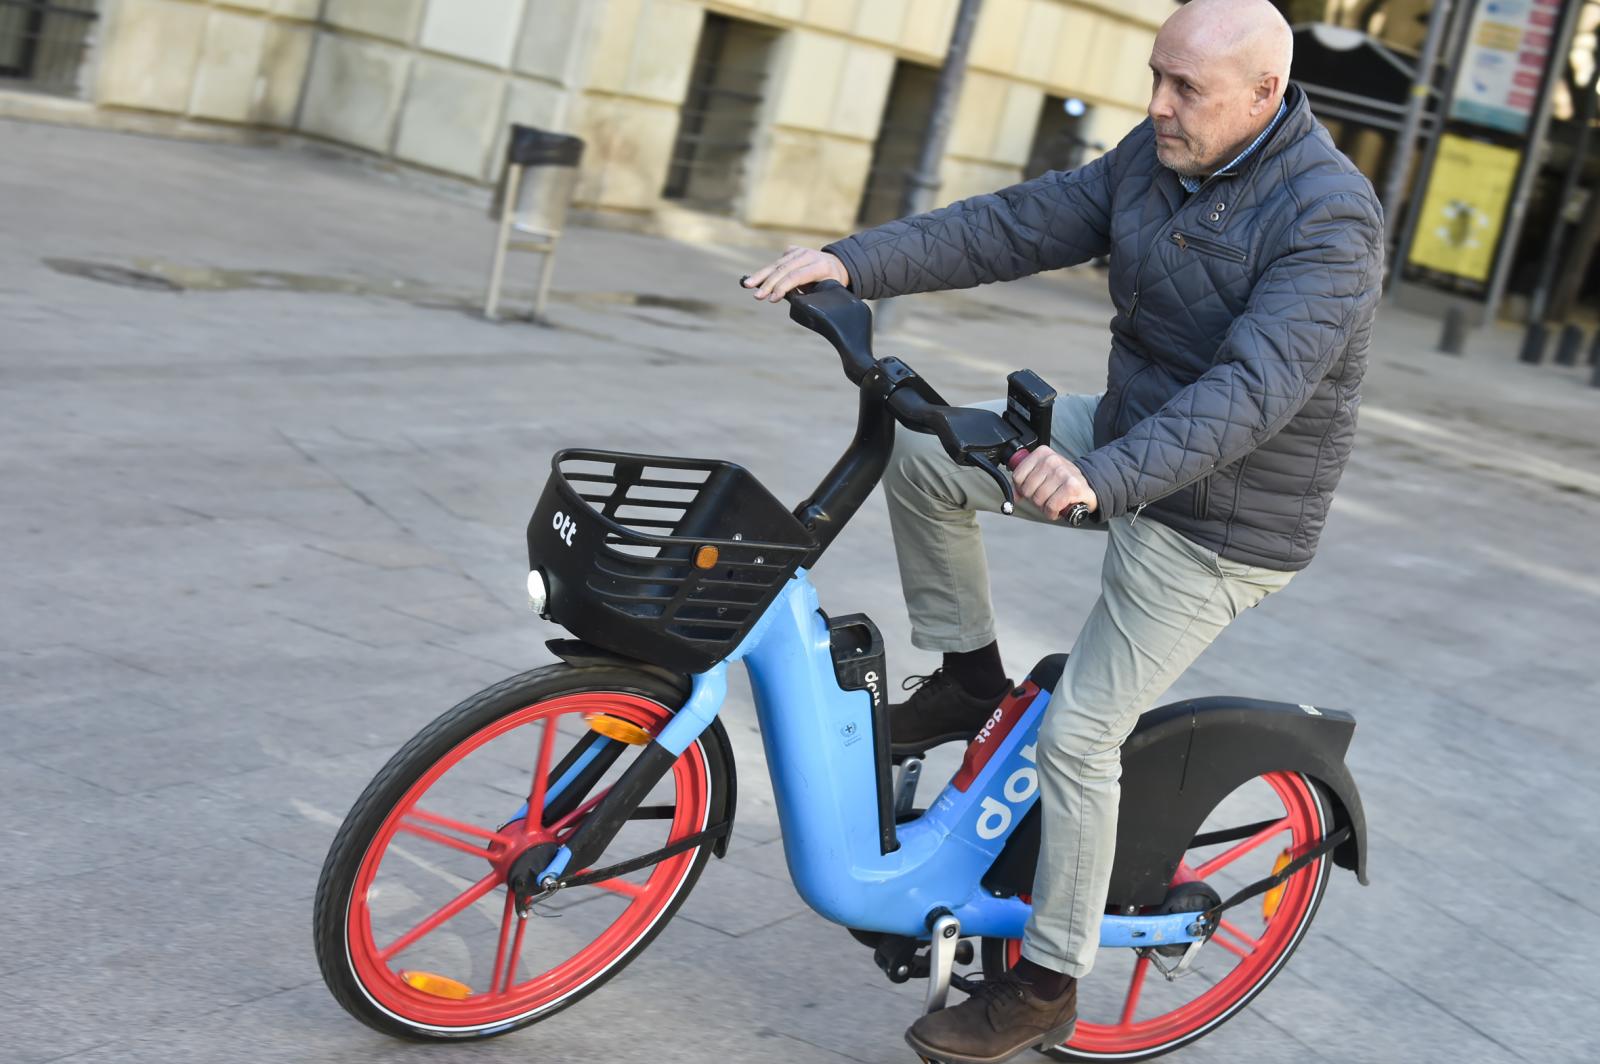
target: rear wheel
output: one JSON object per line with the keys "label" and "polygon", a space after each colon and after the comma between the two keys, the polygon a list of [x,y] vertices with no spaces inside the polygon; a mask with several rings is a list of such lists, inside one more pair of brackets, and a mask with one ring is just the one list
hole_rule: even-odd
{"label": "rear wheel", "polygon": [[[1070,1040],[1045,1052],[1057,1059],[1079,1061],[1137,1061],[1164,1054],[1206,1035],[1244,1009],[1277,974],[1302,939],[1319,906],[1332,865],[1325,856],[1309,863],[1278,889],[1229,910],[1216,933],[1186,971],[1169,980],[1161,969],[1173,969],[1181,959],[1152,950],[1101,949],[1093,972],[1079,987],[1079,1022]],[[1240,840],[1191,849],[1182,860],[1169,897],[1174,911],[1205,908],[1203,901],[1185,902],[1179,899],[1225,898],[1241,888],[1270,875],[1323,838],[1329,827],[1326,802],[1317,784],[1299,773],[1275,772],[1251,780],[1222,801],[1201,827],[1202,835],[1242,825],[1260,824],[1259,830]],[[1021,956],[1017,940],[984,939],[982,960],[987,978],[1011,968]]]}
{"label": "rear wheel", "polygon": [[[511,678],[467,700],[437,719],[393,757],[357,801],[332,845],[319,883],[314,916],[315,945],[324,978],[339,1003],[362,1021],[386,1033],[420,1039],[456,1039],[503,1034],[550,1015],[603,985],[649,944],[687,896],[709,856],[711,841],[631,873],[559,892],[519,919],[505,881],[517,857],[534,847],[565,842],[643,747],[623,740],[658,734],[682,699],[682,693],[658,678],[623,667],[574,668],[558,664]],[[604,867],[660,848],[719,823],[730,800],[731,780],[723,746],[709,732],[687,748],[593,867]]]}

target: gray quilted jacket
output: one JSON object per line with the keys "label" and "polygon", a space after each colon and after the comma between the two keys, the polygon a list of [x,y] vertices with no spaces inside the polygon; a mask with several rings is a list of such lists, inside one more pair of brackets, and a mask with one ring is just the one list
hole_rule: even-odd
{"label": "gray quilted jacket", "polygon": [[1369,181],[1338,151],[1297,86],[1290,85],[1286,115],[1269,139],[1234,172],[1217,173],[1191,196],[1156,158],[1152,125],[1144,121],[1106,155],[1071,173],[1053,172],[1011,188],[864,231],[827,247],[846,264],[854,291],[865,298],[969,287],[1110,256],[1110,292],[1115,309],[1107,387],[1095,421],[1095,449],[1078,462],[1106,517],[1140,511],[1231,560],[1282,570],[1303,569],[1314,555],[1331,498],[1352,448],[1361,381],[1380,289],[1383,249],[1381,209]]}

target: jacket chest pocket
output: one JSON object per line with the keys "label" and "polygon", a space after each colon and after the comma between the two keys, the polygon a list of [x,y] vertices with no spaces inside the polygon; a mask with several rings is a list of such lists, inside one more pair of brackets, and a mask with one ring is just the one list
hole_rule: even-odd
{"label": "jacket chest pocket", "polygon": [[1181,249],[1215,257],[1242,264],[1248,256],[1245,250],[1208,238],[1177,230],[1173,230],[1170,235],[1171,242]]}

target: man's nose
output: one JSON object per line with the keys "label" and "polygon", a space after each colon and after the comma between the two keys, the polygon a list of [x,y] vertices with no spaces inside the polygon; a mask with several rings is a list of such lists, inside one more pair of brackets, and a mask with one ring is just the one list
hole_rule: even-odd
{"label": "man's nose", "polygon": [[1147,112],[1152,119],[1164,119],[1171,118],[1174,114],[1170,101],[1170,93],[1163,88],[1159,86],[1152,90],[1151,97]]}

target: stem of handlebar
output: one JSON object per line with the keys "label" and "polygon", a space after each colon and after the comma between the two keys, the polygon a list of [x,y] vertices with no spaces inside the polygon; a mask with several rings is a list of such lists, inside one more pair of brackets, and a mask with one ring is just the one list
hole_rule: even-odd
{"label": "stem of handlebar", "polygon": [[[1058,519],[1073,527],[1080,527],[1089,516],[1091,512],[1086,504],[1080,502],[1072,504]],[[1025,448],[1019,448],[1006,462],[1007,468],[1014,472],[1030,452]]]}

